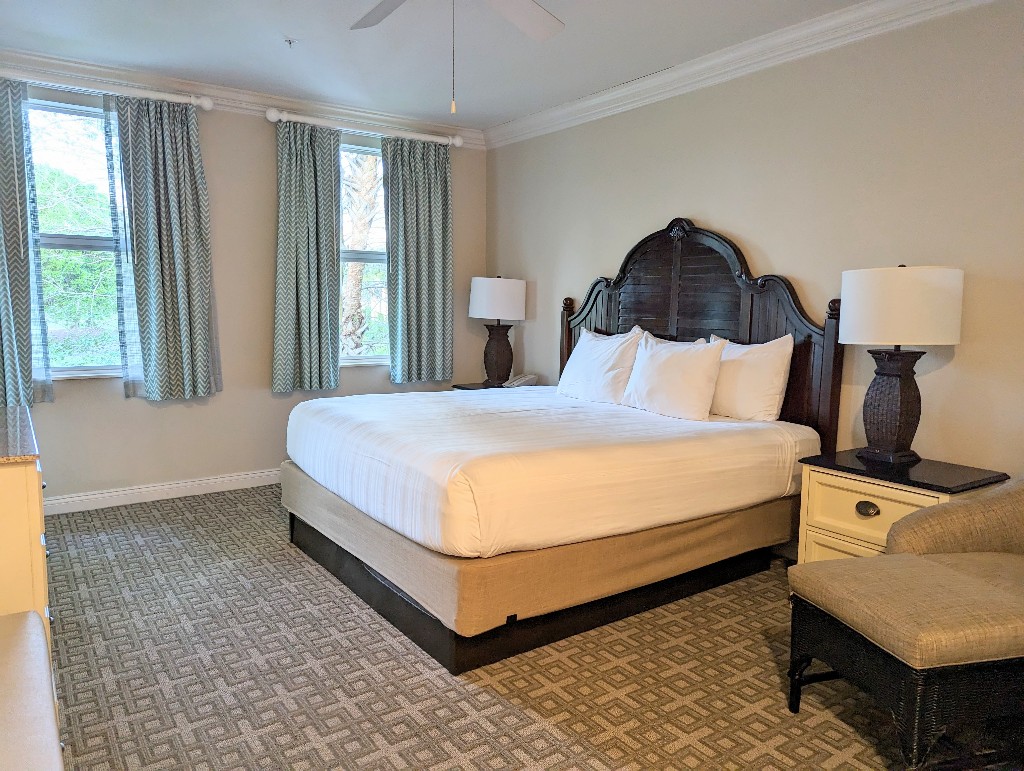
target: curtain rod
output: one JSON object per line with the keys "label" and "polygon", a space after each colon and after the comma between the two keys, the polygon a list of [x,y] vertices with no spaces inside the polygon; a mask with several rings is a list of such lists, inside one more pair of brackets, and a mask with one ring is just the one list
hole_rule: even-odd
{"label": "curtain rod", "polygon": [[267,119],[272,122],[287,121],[297,122],[337,129],[361,135],[378,137],[389,136],[451,145],[455,147],[462,147],[464,143],[463,137],[459,135],[450,136],[415,132],[396,129],[389,129],[385,131],[371,128],[361,124],[299,115],[271,108],[266,111]]}
{"label": "curtain rod", "polygon": [[135,96],[178,103],[190,104],[198,107],[205,111],[210,111],[214,108],[214,103],[211,97],[207,96],[184,95],[150,91],[139,90],[138,94],[124,94],[127,96]]}
{"label": "curtain rod", "polygon": [[124,96],[159,100],[176,103],[190,104],[198,107],[205,111],[213,110],[214,103],[211,97],[158,91],[134,87],[127,85],[118,85],[112,88],[98,89],[64,84],[28,78],[15,78],[22,80],[30,85],[43,88],[101,95],[110,94]]}

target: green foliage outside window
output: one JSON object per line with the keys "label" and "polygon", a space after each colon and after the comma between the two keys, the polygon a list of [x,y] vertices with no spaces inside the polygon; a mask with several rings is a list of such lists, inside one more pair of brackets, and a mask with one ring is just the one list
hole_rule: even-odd
{"label": "green foliage outside window", "polygon": [[41,253],[41,272],[51,367],[106,366],[116,364],[120,361],[118,330],[117,299],[114,255],[110,252],[43,249]]}
{"label": "green foliage outside window", "polygon": [[74,244],[57,244],[49,237],[84,236],[108,239],[112,236],[109,189],[106,180],[106,156],[102,118],[40,109],[29,109],[37,208],[41,238],[40,258],[42,291],[51,367],[112,366],[120,362],[115,257],[111,249],[71,248]]}
{"label": "green foliage outside window", "polygon": [[[368,263],[342,262],[342,321],[341,354],[345,356],[367,356],[388,355],[389,345],[387,307],[387,280],[386,263]],[[358,281],[354,280],[353,273],[358,272]],[[353,288],[357,299],[353,303]]]}
{"label": "green foliage outside window", "polygon": [[112,233],[108,190],[99,190],[94,184],[85,183],[63,170],[37,163],[34,167],[40,233],[100,236],[110,237]]}

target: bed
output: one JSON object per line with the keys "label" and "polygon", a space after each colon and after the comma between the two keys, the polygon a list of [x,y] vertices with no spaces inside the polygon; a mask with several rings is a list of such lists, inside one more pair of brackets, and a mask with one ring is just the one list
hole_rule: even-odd
{"label": "bed", "polygon": [[[790,477],[800,455],[835,449],[842,348],[837,341],[839,301],[830,302],[823,329],[808,319],[787,280],[777,276],[751,278],[740,250],[725,237],[678,218],[639,242],[627,255],[615,279],[596,279],[578,308],[568,297],[562,304],[560,362],[563,369],[584,329],[601,334],[623,334],[638,325],[661,339],[683,341],[713,334],[741,343],[761,343],[792,333],[795,342],[779,424],[668,427],[689,421],[658,420],[617,404],[586,408],[545,388],[390,395],[316,400],[296,408],[289,426],[289,460],[282,465],[282,501],[291,514],[291,541],[325,567],[448,670],[457,674],[765,568],[770,546],[789,540],[799,500]],[[693,448],[711,429],[728,454],[761,459],[732,473],[703,469]],[[431,504],[432,476],[445,481],[442,517],[423,517]],[[593,492],[581,486],[559,493],[585,466],[597,471]],[[556,446],[528,451],[528,437],[549,430]],[[502,476],[510,466],[520,467],[536,484],[511,483]],[[331,424],[346,425],[346,441],[331,444]],[[619,483],[625,477],[644,480],[642,494]],[[603,436],[626,436],[626,447],[608,445]],[[390,432],[384,414],[392,413],[403,430]],[[645,434],[630,437],[631,423],[644,424]],[[463,426],[456,415],[477,415]]]}

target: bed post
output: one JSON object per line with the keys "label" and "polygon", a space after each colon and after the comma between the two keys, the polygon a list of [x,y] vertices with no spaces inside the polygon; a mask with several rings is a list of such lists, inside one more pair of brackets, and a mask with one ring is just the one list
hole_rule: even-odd
{"label": "bed post", "polygon": [[561,374],[572,350],[572,331],[569,324],[569,320],[575,310],[573,298],[567,297],[562,300],[561,319],[560,361],[559,374]]}
{"label": "bed post", "polygon": [[838,342],[840,309],[840,299],[834,299],[829,302],[824,327],[821,380],[817,411],[818,430],[821,435],[821,448],[823,453],[834,453],[837,447],[839,408],[844,347]]}

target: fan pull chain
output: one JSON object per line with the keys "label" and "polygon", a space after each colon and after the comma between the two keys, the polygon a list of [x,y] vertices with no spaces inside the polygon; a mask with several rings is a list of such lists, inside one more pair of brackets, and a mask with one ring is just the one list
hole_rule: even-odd
{"label": "fan pull chain", "polygon": [[456,114],[455,81],[455,57],[456,53],[455,48],[455,0],[452,0],[452,98],[450,110],[451,114]]}

